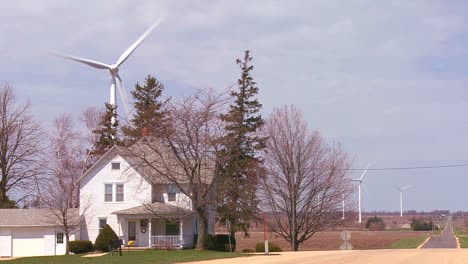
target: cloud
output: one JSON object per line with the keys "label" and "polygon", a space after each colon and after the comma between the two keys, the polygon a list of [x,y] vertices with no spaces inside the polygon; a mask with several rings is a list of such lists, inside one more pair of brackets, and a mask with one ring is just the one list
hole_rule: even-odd
{"label": "cloud", "polygon": [[[166,13],[167,18],[145,41],[121,68],[120,73],[128,90],[152,73],[165,83],[168,95],[179,96],[196,87],[212,87],[221,89],[235,82],[239,75],[235,60],[247,49],[252,50],[254,69],[253,75],[260,88],[260,97],[266,117],[273,107],[285,104],[295,104],[301,108],[311,127],[318,129],[330,140],[341,141],[346,149],[356,158],[356,166],[370,162],[381,166],[418,163],[439,163],[464,160],[468,153],[466,146],[467,124],[464,118],[468,96],[466,86],[468,29],[465,24],[468,2],[414,1],[212,1],[83,1],[65,2],[57,1],[40,1],[1,2],[2,16],[0,20],[0,58],[4,66],[0,81],[9,81],[23,98],[31,98],[35,110],[42,119],[51,119],[65,111],[77,114],[88,105],[101,106],[108,98],[109,80],[106,72],[45,55],[42,50],[51,49],[111,63],[157,18]],[[377,192],[390,195],[394,189],[385,189],[381,184],[404,179],[404,173],[385,174],[375,186]],[[377,210],[382,203],[387,208],[398,208],[381,197],[374,197],[367,208]],[[441,199],[440,206],[468,209],[463,204]],[[440,172],[429,171],[426,175],[433,177],[440,176]],[[429,182],[420,189],[432,188]],[[466,173],[460,169],[454,175]],[[373,189],[372,180],[367,187]],[[425,208],[421,203],[413,206]]]}

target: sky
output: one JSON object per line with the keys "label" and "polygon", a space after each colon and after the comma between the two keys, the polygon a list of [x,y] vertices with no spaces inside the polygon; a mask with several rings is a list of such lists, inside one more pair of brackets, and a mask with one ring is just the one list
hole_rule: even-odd
{"label": "sky", "polygon": [[[338,1],[333,0],[315,1],[131,1],[62,1],[0,1],[0,84],[9,83],[15,90],[19,102],[31,101],[34,116],[48,128],[55,118],[66,112],[76,117],[88,106],[102,107],[109,99],[109,72],[51,56],[44,51],[54,50],[111,64],[159,17],[166,17],[122,66],[119,72],[128,91],[150,74],[165,84],[165,94],[176,98],[189,94],[196,88],[212,88],[221,90],[234,83],[241,74],[234,60],[242,57],[244,50],[251,50],[254,68],[252,74],[260,90],[259,97],[266,118],[274,107],[292,104],[300,108],[310,128],[318,130],[331,142],[339,142],[352,158],[354,168],[376,168],[468,164],[468,124],[467,120],[468,80],[468,1],[376,1],[372,0]],[[468,202],[464,195],[468,185],[468,167],[431,169],[379,171],[368,171],[364,179],[367,191],[363,191],[363,210],[399,211],[399,193],[393,185],[413,185],[404,194],[404,209],[426,210],[441,209],[468,210]],[[357,178],[363,171],[350,172],[350,177]]]}

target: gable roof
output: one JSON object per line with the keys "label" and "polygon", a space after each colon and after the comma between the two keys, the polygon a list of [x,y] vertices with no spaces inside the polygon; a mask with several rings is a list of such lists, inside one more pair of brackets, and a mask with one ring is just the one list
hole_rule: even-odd
{"label": "gable roof", "polygon": [[116,156],[119,155],[123,158],[127,160],[132,167],[139,172],[141,176],[149,182],[151,183],[152,182],[148,176],[143,172],[135,167],[135,159],[133,159],[131,155],[128,155],[129,151],[128,151],[127,147],[115,145],[110,149],[102,156],[87,170],[77,179],[77,183],[78,185],[80,181],[89,176],[89,174],[103,162]]}
{"label": "gable roof", "polygon": [[[0,209],[0,227],[30,226],[60,226],[54,223],[53,219],[51,219],[51,213],[50,209]],[[79,217],[79,208],[74,208],[68,210],[70,217],[77,218]]]}
{"label": "gable roof", "polygon": [[[97,167],[103,162],[117,155],[119,155],[128,161],[129,165],[134,169],[146,180],[151,183],[156,183],[165,184],[172,183],[172,181],[162,175],[153,168],[156,166],[161,167],[161,171],[165,171],[167,174],[171,174],[171,179],[175,179],[179,178],[178,183],[184,183],[188,182],[187,178],[184,174],[184,169],[169,148],[157,139],[150,137],[144,137],[129,147],[119,146],[115,145],[109,150],[84,173],[77,181],[78,183],[85,178]],[[201,166],[202,175],[200,180],[204,183],[208,183],[212,181],[213,171],[209,169],[214,166],[214,162],[211,160],[206,160]]]}

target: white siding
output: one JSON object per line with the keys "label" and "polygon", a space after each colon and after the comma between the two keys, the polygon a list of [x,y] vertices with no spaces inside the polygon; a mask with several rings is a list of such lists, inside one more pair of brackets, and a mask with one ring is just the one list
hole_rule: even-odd
{"label": "white siding", "polygon": [[[81,180],[80,185],[81,189],[80,194],[80,214],[85,214],[86,222],[86,228],[81,234],[81,239],[88,239],[94,242],[99,232],[99,218],[107,218],[107,222],[117,234],[119,236],[123,236],[124,234],[120,227],[126,223],[120,223],[116,215],[111,213],[116,211],[138,206],[150,202],[151,196],[151,185],[132,168],[125,159],[118,155],[101,162],[101,164],[88,173],[88,177]],[[104,202],[104,183],[124,183],[124,202]],[[120,170],[111,170],[111,162],[120,162]]]}
{"label": "white siding", "polygon": [[11,229],[7,228],[0,228],[0,257],[11,257],[11,244],[12,240],[11,233]]}

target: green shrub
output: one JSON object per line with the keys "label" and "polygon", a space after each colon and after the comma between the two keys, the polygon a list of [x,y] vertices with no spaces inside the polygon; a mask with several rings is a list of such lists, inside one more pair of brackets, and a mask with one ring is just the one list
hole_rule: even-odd
{"label": "green shrub", "polygon": [[208,250],[214,250],[215,245],[214,240],[214,236],[213,236],[209,234],[205,234],[203,237],[204,244],[204,248]]}
{"label": "green shrub", "polygon": [[366,229],[369,229],[373,231],[381,231],[385,229],[385,224],[382,218],[376,216],[368,219],[365,226]]}
{"label": "green shrub", "polygon": [[96,250],[100,250],[105,252],[109,251],[109,244],[111,240],[116,240],[119,238],[118,237],[111,227],[107,224],[106,225],[102,230],[101,229],[98,236],[96,239],[95,244],[95,248]]}
{"label": "green shrub", "polygon": [[[229,235],[225,234],[219,234],[214,236],[210,235],[205,235],[204,238],[204,247],[205,249],[210,250],[228,252],[230,251],[229,244]],[[231,244],[232,250],[234,253],[236,246],[236,241],[234,237],[231,237]]]}
{"label": "green shrub", "polygon": [[[421,218],[413,218],[411,224],[411,229],[415,231],[428,231],[432,230],[433,226],[433,222],[431,221],[428,222]],[[438,230],[438,226],[436,224],[433,229]]]}
{"label": "green shrub", "polygon": [[78,254],[85,253],[93,251],[93,246],[91,241],[87,240],[78,240],[74,241],[70,241],[69,244],[69,251],[75,253],[73,254]]}
{"label": "green shrub", "polygon": [[[269,252],[282,252],[282,249],[277,245],[273,243],[269,242]],[[265,244],[264,242],[260,242],[256,244],[255,249],[256,252],[265,252]]]}
{"label": "green shrub", "polygon": [[231,243],[231,248],[232,252],[234,252],[236,247],[236,242],[235,237],[230,237],[230,235],[224,234],[217,234],[219,235],[215,235],[214,239],[215,245],[215,249],[216,251],[220,251],[229,252],[230,250],[229,239]]}

